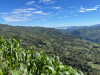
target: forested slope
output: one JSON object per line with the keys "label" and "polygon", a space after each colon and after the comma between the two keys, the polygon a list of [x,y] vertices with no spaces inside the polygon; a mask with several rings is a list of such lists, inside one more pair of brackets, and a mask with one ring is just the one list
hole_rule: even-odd
{"label": "forested slope", "polygon": [[98,43],[100,44],[100,26],[92,26],[94,27],[85,28],[74,30],[71,34],[73,35],[80,36],[87,40]]}
{"label": "forested slope", "polygon": [[99,61],[100,54],[99,56],[100,50],[100,45],[93,43],[87,41],[80,37],[78,37],[65,33],[60,32],[60,31],[53,28],[34,27],[28,27],[12,26],[0,24],[0,36],[5,36],[3,37],[7,38],[11,36],[14,38],[19,39],[23,40],[22,41],[21,43],[20,41],[20,45],[26,49],[28,48],[26,47],[32,47],[34,51],[39,51],[37,52],[45,51],[46,53],[47,54],[52,56],[57,55],[59,56],[61,60],[64,64],[74,66],[72,67],[77,68],[83,71],[85,75],[98,75],[100,74],[100,70],[99,69],[95,69],[91,67],[88,63],[89,62],[98,62],[99,64],[100,60]]}

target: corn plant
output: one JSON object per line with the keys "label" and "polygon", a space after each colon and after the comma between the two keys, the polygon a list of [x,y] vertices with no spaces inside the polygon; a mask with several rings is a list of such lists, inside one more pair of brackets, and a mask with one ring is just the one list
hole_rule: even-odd
{"label": "corn plant", "polygon": [[6,39],[2,37],[0,37],[0,75],[84,75],[81,71],[74,69],[71,67],[67,65],[63,65],[60,61],[58,56],[51,57],[47,56],[44,52],[44,56],[42,53],[42,55],[39,53],[35,51],[31,48],[26,49],[26,50],[19,46],[19,41],[21,40],[12,39],[14,38]]}

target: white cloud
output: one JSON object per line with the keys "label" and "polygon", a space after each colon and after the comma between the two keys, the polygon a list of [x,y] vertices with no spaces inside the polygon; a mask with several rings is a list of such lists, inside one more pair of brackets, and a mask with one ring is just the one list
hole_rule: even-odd
{"label": "white cloud", "polygon": [[42,8],[43,7],[36,5],[32,5],[38,8]]}
{"label": "white cloud", "polygon": [[29,9],[24,9],[27,10],[38,10],[35,8],[27,8]]}
{"label": "white cloud", "polygon": [[97,7],[87,8],[83,8],[83,7],[82,5],[79,11],[80,12],[85,12],[98,10],[98,9],[100,6],[100,5],[95,6]]}
{"label": "white cloud", "polygon": [[10,13],[0,13],[0,14],[5,15]]}
{"label": "white cloud", "polygon": [[7,22],[20,22],[30,20],[28,17],[24,17],[16,16],[6,16],[2,18]]}
{"label": "white cloud", "polygon": [[29,8],[25,9],[14,9],[14,11],[10,13],[14,14],[25,13],[29,13],[34,10],[38,10],[34,8]]}
{"label": "white cloud", "polygon": [[24,16],[32,16],[32,14],[21,14]]}
{"label": "white cloud", "polygon": [[[11,22],[19,22],[30,21],[35,19],[39,19],[43,21],[46,20],[52,12],[44,13],[46,12],[40,11],[35,11],[38,9],[32,8],[25,8],[23,9],[15,9],[11,12],[9,14],[7,13],[1,13],[3,18],[4,19],[6,23]],[[45,20],[43,20],[43,19],[44,19]]]}
{"label": "white cloud", "polygon": [[44,7],[47,9],[54,9],[59,10],[63,8],[61,6],[55,7],[56,6],[53,6],[49,7]]}
{"label": "white cloud", "polygon": [[86,9],[84,8],[83,7],[82,5],[79,11],[80,12],[86,12]]}
{"label": "white cloud", "polygon": [[99,5],[95,7],[90,9],[86,9],[86,11],[90,11],[97,10],[98,9],[100,5]]}
{"label": "white cloud", "polygon": [[86,9],[86,11],[89,11],[98,10],[94,8],[92,9]]}
{"label": "white cloud", "polygon": [[53,4],[57,1],[49,0],[40,0],[39,3],[51,4]]}
{"label": "white cloud", "polygon": [[48,15],[48,13],[43,13],[43,11],[35,11],[31,13],[36,14]]}
{"label": "white cloud", "polygon": [[59,10],[60,9],[61,9],[60,5],[59,7],[54,7],[54,6],[51,8]]}
{"label": "white cloud", "polygon": [[36,2],[34,1],[30,1],[25,3],[28,5],[31,5]]}

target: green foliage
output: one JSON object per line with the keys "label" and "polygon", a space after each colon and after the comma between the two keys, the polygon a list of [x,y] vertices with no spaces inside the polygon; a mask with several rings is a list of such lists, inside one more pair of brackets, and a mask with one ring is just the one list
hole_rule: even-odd
{"label": "green foliage", "polygon": [[70,33],[73,35],[80,36],[87,40],[98,43],[99,45],[100,43],[100,26],[96,26],[98,27],[91,27],[79,29],[75,30],[72,32]]}
{"label": "green foliage", "polygon": [[[46,54],[50,56],[59,56],[59,57],[64,64],[65,65],[69,65],[75,68],[79,68],[78,69],[83,71],[85,75],[90,75],[88,74],[92,75],[100,75],[100,73],[98,74],[97,73],[98,70],[95,69],[95,71],[89,64],[88,66],[88,62],[98,62],[100,61],[99,57],[100,59],[100,45],[89,42],[80,37],[75,36],[65,33],[60,32],[60,31],[53,28],[34,27],[30,27],[16,26],[12,26],[0,24],[0,35],[6,38],[7,38],[11,35],[13,37],[18,40],[19,39],[24,40],[20,42],[19,45],[25,49],[26,51],[28,46],[29,47],[33,48],[33,50],[38,52],[40,53],[40,52],[44,52],[44,50]],[[42,53],[40,54],[44,54]]]}
{"label": "green foliage", "polygon": [[100,69],[100,65],[97,63],[89,62],[88,64],[94,68],[99,69]]}
{"label": "green foliage", "polygon": [[33,49],[28,49],[26,50],[20,47],[19,45],[19,41],[16,41],[18,40],[12,38],[8,39],[4,39],[3,37],[0,37],[0,59],[1,63],[0,68],[0,75],[10,75],[8,74],[15,75],[82,75],[84,74],[80,71],[76,70],[71,67],[70,66],[61,64],[60,59],[59,61],[59,57],[56,56],[52,58],[53,57],[49,57],[45,55],[45,52],[44,55],[39,55],[41,54],[37,52],[32,50]]}

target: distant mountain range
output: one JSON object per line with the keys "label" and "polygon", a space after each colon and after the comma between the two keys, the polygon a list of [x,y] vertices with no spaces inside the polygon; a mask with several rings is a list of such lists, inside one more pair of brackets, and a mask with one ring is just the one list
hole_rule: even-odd
{"label": "distant mountain range", "polygon": [[54,29],[65,29],[76,28],[74,29],[78,28],[86,27],[88,26],[66,26],[64,27],[57,27]]}
{"label": "distant mountain range", "polygon": [[89,26],[69,26],[67,27],[57,27],[56,29],[60,30],[61,32],[70,33],[76,29],[87,28]]}
{"label": "distant mountain range", "polygon": [[66,29],[63,28],[65,27],[59,27],[58,31],[59,30],[62,32],[71,34],[76,36],[80,36],[87,40],[98,43],[100,44],[100,24],[96,24],[98,25],[86,26],[74,26],[66,27]]}
{"label": "distant mountain range", "polygon": [[96,24],[98,25],[86,26],[69,26],[57,27],[54,29],[74,29],[72,30],[77,29],[90,27],[96,27],[100,26],[100,24]]}

